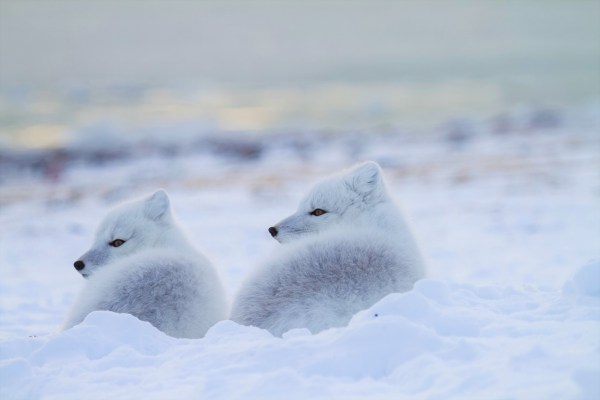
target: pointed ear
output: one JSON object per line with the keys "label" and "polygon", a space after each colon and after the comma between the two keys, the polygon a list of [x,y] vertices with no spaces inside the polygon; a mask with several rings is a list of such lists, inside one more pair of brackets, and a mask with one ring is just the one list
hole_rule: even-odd
{"label": "pointed ear", "polygon": [[148,218],[152,220],[157,220],[163,217],[170,207],[170,200],[168,195],[165,190],[160,189],[147,198],[144,202],[144,215]]}
{"label": "pointed ear", "polygon": [[378,164],[372,161],[370,161],[353,168],[348,174],[349,183],[354,191],[362,195],[369,195],[379,187],[381,183],[381,169]]}

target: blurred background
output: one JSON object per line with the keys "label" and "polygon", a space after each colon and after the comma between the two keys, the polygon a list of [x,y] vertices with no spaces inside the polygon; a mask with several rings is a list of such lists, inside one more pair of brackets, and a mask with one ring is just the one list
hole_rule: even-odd
{"label": "blurred background", "polygon": [[[545,154],[573,154],[573,140],[597,155],[600,85],[600,2],[579,0],[461,1],[173,1],[103,0],[71,1],[0,0],[0,205],[32,197],[71,202],[84,195],[104,195],[128,188],[201,187],[240,183],[261,189],[289,179],[305,179],[366,159],[375,159],[399,177],[423,180],[450,175],[455,183],[471,177],[531,172],[531,165],[522,161],[538,146],[551,146]],[[558,162],[544,163],[545,175],[561,174]],[[521,150],[519,155],[499,149],[503,142]],[[567,131],[567,135],[548,144],[549,135]],[[514,141],[527,137],[528,152]],[[495,138],[486,145],[475,145],[484,138]],[[486,147],[496,148],[496,155],[481,149]]]}
{"label": "blurred background", "polygon": [[419,132],[466,120],[490,120],[496,130],[511,130],[514,124],[506,112],[530,112],[528,124],[557,125],[562,109],[597,102],[600,91],[600,4],[596,1],[565,0],[477,1],[198,1],[106,0],[64,1],[0,0],[0,142],[3,168],[13,152],[97,147],[122,152],[125,145],[159,146],[168,140],[171,152],[203,137],[231,133],[235,138],[324,131],[330,134]]}

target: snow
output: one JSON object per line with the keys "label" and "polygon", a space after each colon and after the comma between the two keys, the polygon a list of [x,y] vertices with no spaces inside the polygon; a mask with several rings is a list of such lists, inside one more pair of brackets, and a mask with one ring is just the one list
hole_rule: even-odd
{"label": "snow", "polygon": [[329,330],[314,336],[306,330],[292,330],[281,340],[260,329],[240,326],[230,321],[219,322],[200,340],[179,340],[171,338],[129,315],[101,311],[90,314],[82,324],[68,331],[41,340],[32,338],[14,339],[3,344],[13,350],[3,355],[2,376],[4,390],[18,398],[42,398],[72,399],[100,397],[121,398],[133,393],[143,394],[145,398],[280,398],[283,390],[286,398],[370,398],[374,393],[381,398],[496,398],[499,394],[520,398],[574,398],[578,391],[585,399],[597,392],[598,352],[598,298],[589,298],[579,292],[567,297],[559,291],[519,290],[508,287],[450,283],[425,278],[409,293],[390,295],[371,308],[356,315],[347,328]]}
{"label": "snow", "polygon": [[[598,125],[568,110],[558,127],[540,127],[499,134],[475,121],[459,137],[442,129],[415,135],[405,133],[329,135],[317,133],[301,137],[248,135],[243,142],[257,144],[262,151],[254,158],[206,152],[152,153],[93,164],[80,159],[66,164],[57,179],[47,179],[35,172],[14,172],[1,178],[0,247],[0,395],[8,399],[176,398],[181,399],[295,399],[318,398],[443,399],[488,398],[517,399],[597,399],[600,395],[600,182]],[[280,245],[270,238],[266,228],[293,212],[300,198],[319,177],[369,158],[381,163],[394,196],[398,199],[428,259],[428,277],[418,282],[412,291],[390,295],[356,315],[347,327],[330,329],[313,336],[305,329],[292,330],[279,339],[266,331],[225,321],[219,322],[201,339],[174,339],[129,315],[98,311],[90,314],[80,325],[60,333],[59,328],[84,282],[71,265],[89,246],[97,223],[111,205],[164,186],[170,194],[175,211],[196,245],[217,265],[231,298],[246,275]]]}

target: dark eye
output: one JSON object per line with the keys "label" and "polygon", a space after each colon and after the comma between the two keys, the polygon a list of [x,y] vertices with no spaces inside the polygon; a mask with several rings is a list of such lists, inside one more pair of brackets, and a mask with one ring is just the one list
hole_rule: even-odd
{"label": "dark eye", "polygon": [[310,214],[311,215],[316,216],[320,216],[326,213],[326,211],[322,209],[316,208],[318,209],[313,210]]}
{"label": "dark eye", "polygon": [[119,247],[125,243],[125,241],[120,239],[116,239],[109,243],[110,246],[115,247]]}

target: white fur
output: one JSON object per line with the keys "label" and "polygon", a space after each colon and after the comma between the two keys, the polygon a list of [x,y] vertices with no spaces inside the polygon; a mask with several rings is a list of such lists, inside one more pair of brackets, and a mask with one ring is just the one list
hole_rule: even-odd
{"label": "white fur", "polygon": [[[278,336],[292,328],[307,328],[314,333],[330,327],[346,325],[355,313],[368,307],[390,293],[408,291],[425,273],[419,251],[398,209],[388,195],[379,166],[372,161],[318,183],[302,201],[296,213],[276,225],[278,232],[275,238],[286,244],[244,282],[234,302],[231,319],[242,324],[261,327]],[[327,211],[322,216],[314,216],[309,213],[318,208]]]}
{"label": "white fur", "polygon": [[[147,321],[171,336],[194,338],[203,336],[210,326],[226,317],[226,305],[224,292],[218,275],[208,260],[193,248],[172,215],[168,195],[162,189],[147,198],[126,203],[112,210],[101,223],[96,233],[94,244],[80,259],[86,266],[79,272],[90,279],[72,309],[64,325],[65,330],[81,322],[93,310],[106,310],[131,314],[142,320]],[[126,241],[122,246],[114,247],[109,244],[117,238]]]}
{"label": "white fur", "polygon": [[[381,170],[378,164],[374,162],[367,162],[340,174],[327,178],[316,184],[313,188],[301,201],[296,212],[274,226],[278,232],[275,239],[282,243],[293,241],[304,236],[340,227],[354,229],[362,227],[380,229],[392,235],[401,235],[398,240],[404,242],[413,242],[412,236],[409,231],[399,210],[388,194]],[[317,217],[309,214],[316,209],[324,209],[327,213]]]}

